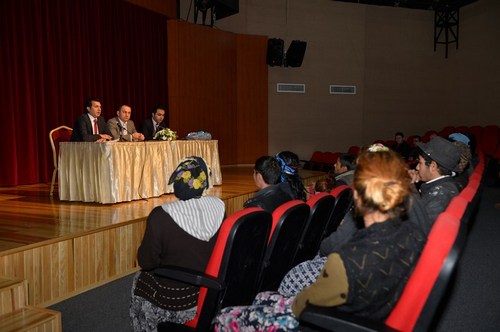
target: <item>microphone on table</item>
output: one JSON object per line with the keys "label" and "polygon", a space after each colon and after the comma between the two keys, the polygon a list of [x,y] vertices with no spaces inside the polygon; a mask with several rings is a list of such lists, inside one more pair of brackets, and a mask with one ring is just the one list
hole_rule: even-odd
{"label": "microphone on table", "polygon": [[130,141],[134,141],[134,139],[132,135],[133,135],[133,133],[129,131],[125,126],[124,128],[118,120],[117,123],[117,124],[120,130],[120,138],[124,137],[123,136],[123,131],[125,131],[130,137]]}

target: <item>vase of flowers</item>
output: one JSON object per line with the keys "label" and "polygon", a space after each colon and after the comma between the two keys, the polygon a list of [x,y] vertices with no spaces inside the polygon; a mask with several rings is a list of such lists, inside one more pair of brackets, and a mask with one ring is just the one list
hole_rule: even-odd
{"label": "vase of flowers", "polygon": [[176,131],[174,131],[168,128],[165,128],[161,130],[157,131],[154,137],[155,140],[162,140],[166,141],[166,140],[170,141],[175,140],[177,139],[177,135]]}

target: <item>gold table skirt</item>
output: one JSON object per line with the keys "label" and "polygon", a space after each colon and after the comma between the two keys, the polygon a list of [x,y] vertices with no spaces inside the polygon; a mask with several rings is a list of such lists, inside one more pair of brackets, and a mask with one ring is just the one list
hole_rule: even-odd
{"label": "gold table skirt", "polygon": [[59,146],[59,196],[61,200],[72,201],[97,202],[105,204],[121,202],[160,196],[164,194],[173,192],[173,188],[168,181],[175,168],[182,159],[191,156],[198,156],[203,157],[211,169],[209,180],[210,187],[222,184],[222,178],[218,150],[218,140],[177,140],[175,141],[118,142],[105,142],[101,143],[87,142],[61,142]]}

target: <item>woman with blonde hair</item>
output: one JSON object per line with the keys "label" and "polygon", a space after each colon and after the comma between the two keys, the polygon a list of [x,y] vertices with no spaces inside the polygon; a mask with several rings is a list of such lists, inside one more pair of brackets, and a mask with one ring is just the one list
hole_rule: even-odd
{"label": "woman with blonde hair", "polygon": [[365,227],[356,232],[352,238],[337,251],[329,255],[323,268],[316,281],[295,296],[284,296],[278,293],[270,292],[259,293],[251,307],[226,307],[216,319],[215,324],[216,331],[228,331],[237,329],[264,330],[272,326],[273,331],[296,330],[299,325],[298,318],[308,303],[320,306],[336,306],[338,310],[358,316],[381,321],[386,318],[397,301],[425,243],[425,236],[415,223],[401,221],[406,212],[404,202],[410,194],[410,180],[405,162],[395,152],[375,147],[360,153],[353,183],[354,191],[355,211],[363,220]]}

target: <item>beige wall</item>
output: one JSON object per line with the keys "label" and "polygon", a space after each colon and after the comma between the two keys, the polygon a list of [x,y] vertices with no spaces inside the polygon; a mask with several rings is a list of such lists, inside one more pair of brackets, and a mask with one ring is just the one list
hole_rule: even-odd
{"label": "beige wall", "polygon": [[[239,33],[263,35],[285,39],[285,49],[293,39],[308,41],[307,49],[302,68],[269,67],[269,154],[290,148],[306,160],[314,150],[345,151],[351,145],[367,145],[377,138],[390,139],[395,131],[402,130],[406,135],[421,134],[428,129],[440,129],[446,125],[475,125],[500,124],[500,62],[497,58],[500,51],[500,1],[482,0],[462,8],[460,12],[460,49],[450,46],[448,59],[445,59],[444,45],[438,45],[437,52],[433,50],[434,16],[432,11],[413,10],[401,8],[370,6],[325,0],[240,0],[240,13],[216,22],[216,28]],[[275,91],[277,82],[306,84],[306,94],[280,94]],[[328,95],[328,84],[350,84],[357,86],[357,95]],[[185,19],[190,0],[181,0],[181,17]]]}

